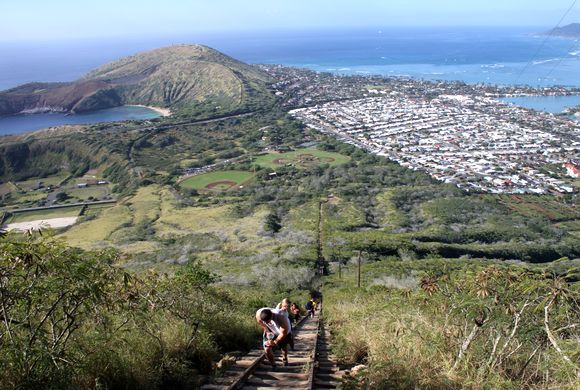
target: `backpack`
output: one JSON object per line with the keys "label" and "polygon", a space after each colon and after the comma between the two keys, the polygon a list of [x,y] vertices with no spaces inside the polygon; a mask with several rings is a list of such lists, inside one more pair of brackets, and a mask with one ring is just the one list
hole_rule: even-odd
{"label": "backpack", "polygon": [[305,309],[309,311],[313,309],[313,306],[311,301],[308,301],[305,305]]}

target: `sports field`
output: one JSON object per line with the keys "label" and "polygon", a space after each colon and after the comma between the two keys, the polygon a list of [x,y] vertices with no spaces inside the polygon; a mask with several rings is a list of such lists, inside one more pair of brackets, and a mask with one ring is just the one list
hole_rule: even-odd
{"label": "sports field", "polygon": [[81,207],[67,207],[43,210],[29,211],[18,213],[14,213],[7,223],[15,223],[49,219],[58,218],[76,217],[79,215]]}
{"label": "sports field", "polygon": [[216,171],[188,178],[180,183],[181,187],[188,189],[195,189],[199,191],[213,192],[218,191],[224,191],[241,185],[252,179],[253,175],[251,172],[243,171]]}
{"label": "sports field", "polygon": [[350,157],[336,153],[323,151],[313,148],[306,148],[284,153],[271,153],[257,157],[254,161],[255,164],[265,167],[275,169],[280,167],[289,165],[307,169],[316,166],[326,164],[333,166],[343,164],[350,161]]}

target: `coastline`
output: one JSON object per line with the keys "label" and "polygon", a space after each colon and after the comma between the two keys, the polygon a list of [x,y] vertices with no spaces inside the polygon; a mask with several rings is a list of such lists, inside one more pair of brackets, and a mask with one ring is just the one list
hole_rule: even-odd
{"label": "coastline", "polygon": [[154,106],[138,105],[132,104],[134,105],[127,105],[125,106],[140,107],[147,108],[157,112],[158,113],[163,117],[168,117],[172,114],[170,109],[166,108],[158,107]]}
{"label": "coastline", "polygon": [[6,116],[0,116],[0,135],[16,135],[33,132],[39,130],[67,125],[71,126],[82,125],[88,125],[97,123],[120,122],[128,120],[145,120],[164,117],[168,117],[172,112],[168,109],[158,107],[140,106],[141,108],[147,107],[147,110],[132,108],[128,105],[87,112],[76,115],[69,113],[52,111],[29,115],[25,114]]}

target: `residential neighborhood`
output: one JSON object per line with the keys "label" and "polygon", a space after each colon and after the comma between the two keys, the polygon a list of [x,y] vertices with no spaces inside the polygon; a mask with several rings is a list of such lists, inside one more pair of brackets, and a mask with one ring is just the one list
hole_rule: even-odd
{"label": "residential neighborhood", "polygon": [[470,94],[443,94],[418,97],[392,90],[380,89],[368,89],[367,98],[329,102],[310,107],[292,110],[291,114],[312,128],[333,135],[374,153],[387,157],[410,169],[425,171],[438,180],[454,184],[468,191],[495,193],[571,193],[578,190],[571,175],[569,181],[561,176],[568,171],[577,172],[578,166],[574,164],[580,149],[580,122],[564,117],[529,110],[506,104],[491,96]]}

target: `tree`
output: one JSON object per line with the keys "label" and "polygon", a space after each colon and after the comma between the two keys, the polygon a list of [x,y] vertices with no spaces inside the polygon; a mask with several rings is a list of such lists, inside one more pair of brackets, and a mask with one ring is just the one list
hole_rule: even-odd
{"label": "tree", "polygon": [[69,199],[69,195],[64,192],[60,192],[55,195],[55,200],[59,202],[61,202],[65,200]]}
{"label": "tree", "polygon": [[280,217],[275,213],[271,213],[266,217],[265,226],[265,230],[274,233],[276,233],[280,231],[282,227]]}
{"label": "tree", "polygon": [[68,380],[67,375],[73,372],[71,368],[81,357],[70,348],[71,342],[83,323],[90,321],[100,321],[100,308],[114,301],[116,293],[113,282],[120,271],[110,266],[117,257],[113,252],[95,254],[83,253],[75,249],[67,248],[56,242],[37,242],[31,237],[25,242],[0,242],[0,320],[2,327],[0,334],[0,369],[6,382],[0,386],[33,388],[44,387],[45,383],[62,384],[63,389]]}

